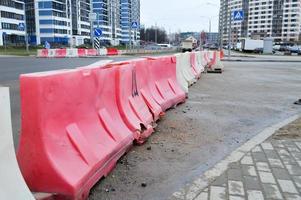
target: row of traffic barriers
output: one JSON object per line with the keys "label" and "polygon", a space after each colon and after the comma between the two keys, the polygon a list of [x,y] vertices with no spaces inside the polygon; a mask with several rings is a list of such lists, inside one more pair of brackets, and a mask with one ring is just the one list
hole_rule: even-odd
{"label": "row of traffic barriers", "polygon": [[37,57],[40,58],[67,58],[86,57],[101,56],[114,55],[118,55],[118,53],[117,49],[112,48],[106,49],[105,48],[97,50],[96,49],[74,48],[64,48],[60,49],[41,49],[37,50]]}
{"label": "row of traffic barriers", "polygon": [[96,50],[97,49],[71,48],[62,48],[60,49],[41,49],[37,50],[37,57],[40,58],[70,58],[85,57],[106,56],[127,55],[146,54],[165,53],[169,53],[174,52],[177,50],[173,48],[168,49],[156,50],[135,49],[121,50],[119,50],[115,48],[103,48]]}
{"label": "row of traffic barriers", "polygon": [[[22,126],[17,158],[23,177],[32,192],[39,192],[52,194],[52,199],[71,199],[78,200],[87,199],[90,189],[102,177],[106,177],[116,164],[119,158],[131,148],[134,142],[142,145],[154,131],[157,122],[167,110],[185,102],[188,92],[188,87],[199,79],[210,63],[207,63],[205,57],[217,59],[219,52],[210,52],[206,51],[172,55],[173,56],[148,57],[120,62],[107,61],[84,67],[68,70],[61,70],[20,75],[20,81]],[[4,196],[15,188],[15,184],[12,184],[0,192],[0,196]],[[25,189],[20,191],[25,197],[29,194]],[[9,182],[6,177],[1,184]],[[15,167],[15,176],[19,169]],[[23,182],[22,177],[18,177],[19,181]]]}

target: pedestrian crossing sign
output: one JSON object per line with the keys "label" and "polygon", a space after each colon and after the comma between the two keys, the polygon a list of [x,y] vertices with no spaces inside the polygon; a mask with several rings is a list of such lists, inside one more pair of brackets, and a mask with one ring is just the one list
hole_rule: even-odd
{"label": "pedestrian crossing sign", "polygon": [[233,14],[234,21],[243,21],[244,19],[244,14],[243,10],[236,10],[238,11],[234,11]]}

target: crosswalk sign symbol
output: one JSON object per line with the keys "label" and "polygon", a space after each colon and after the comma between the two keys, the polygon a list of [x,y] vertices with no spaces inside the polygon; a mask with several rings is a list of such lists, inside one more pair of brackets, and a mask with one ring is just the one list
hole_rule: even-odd
{"label": "crosswalk sign symbol", "polygon": [[133,29],[137,29],[138,27],[138,22],[132,22],[131,26],[132,26]]}
{"label": "crosswalk sign symbol", "polygon": [[239,11],[234,11],[233,14],[234,21],[243,21],[244,19],[244,14],[243,10],[237,10]]}

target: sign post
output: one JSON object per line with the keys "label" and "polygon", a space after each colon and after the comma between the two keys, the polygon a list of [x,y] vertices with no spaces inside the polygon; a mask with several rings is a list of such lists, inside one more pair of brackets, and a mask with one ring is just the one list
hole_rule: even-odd
{"label": "sign post", "polygon": [[232,18],[233,16],[233,21],[238,22],[242,22],[244,19],[244,11],[242,10],[235,10],[237,11],[230,12],[229,20],[229,24],[228,39],[228,55],[229,59],[231,57],[231,53],[232,39],[232,30],[230,29],[232,29],[231,25],[232,27]]}
{"label": "sign post", "polygon": [[27,31],[25,23],[19,23],[18,26],[18,30],[23,31],[25,31],[25,36],[24,34],[25,38],[26,51],[29,52],[29,48],[28,39]]}
{"label": "sign post", "polygon": [[7,48],[6,37],[7,33],[5,32],[2,33],[3,42],[5,49],[5,54],[7,52]]}
{"label": "sign post", "polygon": [[[138,28],[138,22],[132,22],[131,25],[131,29],[134,29],[134,42],[136,42],[136,31]],[[132,37],[130,34],[130,44],[132,41]]]}
{"label": "sign post", "polygon": [[[96,13],[89,13],[90,27],[90,39],[92,44],[92,48],[94,48],[94,30],[93,32],[94,26],[94,22],[96,19]],[[93,5],[91,0],[91,8],[93,8]]]}
{"label": "sign post", "polygon": [[103,34],[101,29],[99,28],[95,28],[94,30],[94,34],[95,38],[92,39],[94,40],[95,39],[94,43],[94,47],[97,49],[100,49],[100,36]]}

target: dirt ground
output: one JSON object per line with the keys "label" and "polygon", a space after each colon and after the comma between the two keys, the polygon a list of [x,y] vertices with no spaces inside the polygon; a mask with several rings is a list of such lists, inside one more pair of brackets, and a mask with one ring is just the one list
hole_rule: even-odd
{"label": "dirt ground", "polygon": [[108,177],[100,181],[91,191],[89,198],[91,200],[161,200],[168,199],[171,194],[196,176],[201,174],[242,144],[267,127],[295,114],[301,113],[301,107],[292,103],[301,97],[301,63],[247,63],[225,62],[226,70],[224,74],[205,74],[190,90],[189,98],[187,102],[167,112],[165,117],[159,122],[156,131],[143,146],[136,146],[120,160],[115,169]]}
{"label": "dirt ground", "polygon": [[280,129],[279,129],[273,137],[273,139],[277,140],[290,139],[290,140],[299,139],[301,138],[301,118],[299,118],[299,119]]}

